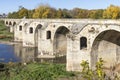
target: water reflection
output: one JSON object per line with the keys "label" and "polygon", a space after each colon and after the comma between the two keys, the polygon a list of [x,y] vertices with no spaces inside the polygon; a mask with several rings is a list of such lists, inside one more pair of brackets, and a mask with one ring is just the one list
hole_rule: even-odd
{"label": "water reflection", "polygon": [[25,62],[34,61],[35,57],[36,57],[35,54],[35,48],[31,47],[23,47],[22,44],[15,44],[14,47],[14,51],[17,57],[18,56],[21,60],[21,62]]}
{"label": "water reflection", "polygon": [[23,47],[22,44],[16,44],[12,45],[0,44],[0,62],[24,62],[22,63],[27,62],[35,61],[39,62],[43,62],[58,63],[66,63],[66,56],[54,58],[50,58],[44,59],[46,58],[43,59],[37,58],[38,54],[38,49],[33,47]]}
{"label": "water reflection", "polygon": [[33,47],[23,47],[22,44],[16,44],[18,45],[14,45],[15,54],[19,57],[21,58],[21,62],[28,62],[32,61],[43,62],[58,63],[66,63],[66,56],[59,57],[55,58],[37,58],[38,54],[38,50],[36,46],[35,48]]}
{"label": "water reflection", "polygon": [[20,60],[20,58],[15,55],[13,46],[4,44],[0,44],[0,62],[11,62],[9,61],[14,62],[19,62]]}

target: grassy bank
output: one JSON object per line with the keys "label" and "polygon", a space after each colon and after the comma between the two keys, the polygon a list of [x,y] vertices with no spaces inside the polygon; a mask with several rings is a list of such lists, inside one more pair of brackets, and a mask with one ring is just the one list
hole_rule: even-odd
{"label": "grassy bank", "polygon": [[4,24],[4,21],[0,21],[0,41],[9,41],[13,40],[13,33],[10,33],[8,29]]}
{"label": "grassy bank", "polygon": [[[63,64],[58,64],[42,63],[30,63],[26,65],[23,65],[19,63],[19,64],[10,63],[5,65],[5,69],[1,70],[0,73],[0,80],[60,80],[58,79],[62,80],[59,78],[65,78],[63,77],[67,78],[73,77],[76,75],[72,72],[67,72],[65,69],[65,65]],[[66,79],[68,80],[70,79]],[[72,78],[71,80],[73,80]]]}
{"label": "grassy bank", "polygon": [[96,64],[96,69],[94,70],[90,69],[89,64],[87,61],[84,61],[80,64],[83,68],[81,72],[70,72],[66,71],[66,67],[65,64],[59,64],[47,63],[43,63],[33,62],[25,64],[19,63],[13,63],[11,62],[6,64],[0,63],[0,80],[120,80],[120,76],[119,73],[116,74],[113,69],[109,70],[109,71],[108,75],[104,70],[103,60],[101,58]]}

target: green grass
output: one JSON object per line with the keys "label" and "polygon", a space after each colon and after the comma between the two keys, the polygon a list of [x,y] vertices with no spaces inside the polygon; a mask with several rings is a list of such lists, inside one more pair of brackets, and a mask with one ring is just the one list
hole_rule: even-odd
{"label": "green grass", "polygon": [[4,21],[0,21],[0,40],[5,41],[9,41],[13,40],[13,33],[10,33],[8,29],[4,24]]}
{"label": "green grass", "polygon": [[66,68],[64,64],[59,64],[43,63],[30,63],[26,65],[17,64],[11,63],[7,64],[6,63],[6,67],[5,71],[1,72],[0,73],[0,80],[56,80],[63,77],[72,77],[76,75],[72,72],[67,72],[65,68]]}

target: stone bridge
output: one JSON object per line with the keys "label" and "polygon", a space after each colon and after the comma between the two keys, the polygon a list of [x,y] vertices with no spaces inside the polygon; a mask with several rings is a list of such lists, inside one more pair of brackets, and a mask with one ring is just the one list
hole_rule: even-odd
{"label": "stone bridge", "polygon": [[81,60],[86,60],[90,63],[90,67],[94,69],[95,65],[95,64],[99,58],[102,58],[104,60],[106,68],[107,67],[114,66],[120,62],[120,20],[102,20],[82,19],[4,19],[6,26],[8,26],[10,28],[10,32],[14,32],[14,41],[21,42],[22,42],[23,46],[26,47],[37,47],[39,55],[57,55],[61,56],[66,55],[67,65],[67,70],[70,71],[77,71],[81,70],[80,63],[83,61]]}

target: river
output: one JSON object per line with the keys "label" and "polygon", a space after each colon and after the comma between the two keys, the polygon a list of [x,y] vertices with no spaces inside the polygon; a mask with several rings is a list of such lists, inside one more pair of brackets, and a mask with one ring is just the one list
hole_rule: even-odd
{"label": "river", "polygon": [[60,63],[66,63],[66,57],[65,56],[56,58],[49,59],[51,58],[45,58],[43,59],[37,58],[38,54],[37,53],[37,49],[36,48],[28,47],[23,47],[22,44],[16,44],[12,45],[4,44],[0,44],[0,62],[8,63],[9,62],[24,62],[22,63],[27,62],[35,61],[40,62],[45,62]]}
{"label": "river", "polygon": [[4,44],[0,44],[0,62],[11,62],[9,61],[15,62],[19,62],[21,59],[19,57],[18,58],[14,52],[14,46]]}

